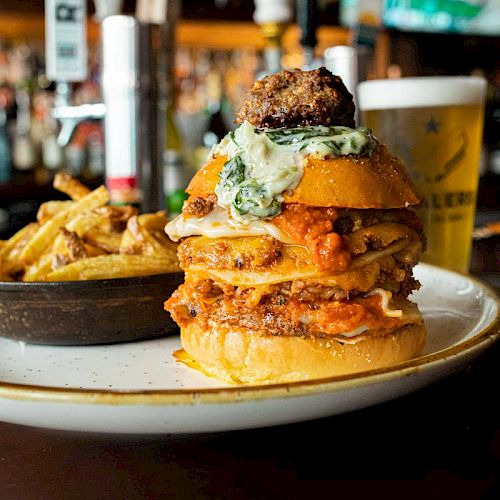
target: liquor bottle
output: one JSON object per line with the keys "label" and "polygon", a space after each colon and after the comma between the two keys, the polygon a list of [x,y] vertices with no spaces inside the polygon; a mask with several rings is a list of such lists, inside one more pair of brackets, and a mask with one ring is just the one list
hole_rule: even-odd
{"label": "liquor bottle", "polygon": [[175,110],[173,104],[168,104],[166,111],[166,117],[165,140],[165,150],[170,150],[183,151],[183,144],[182,137],[176,122],[175,117]]}
{"label": "liquor bottle", "polygon": [[30,130],[31,118],[30,96],[27,88],[19,87],[16,91],[15,96],[17,109],[15,130],[13,140],[12,155],[15,168],[21,171],[29,171],[34,169],[36,161],[36,154],[34,145],[31,136]]}
{"label": "liquor bottle", "polygon": [[182,152],[174,149],[167,149],[164,153],[163,176],[165,203],[169,219],[173,218],[181,213],[183,204],[188,196],[185,190],[189,181],[190,176]]}
{"label": "liquor bottle", "polygon": [[[58,125],[56,120],[52,115],[54,100],[52,93],[46,90],[39,89],[34,93],[33,103],[32,130],[32,137],[40,153],[41,160],[38,164],[35,170],[35,182],[38,184],[51,184],[57,170],[62,167],[64,151],[57,141]],[[36,130],[36,135],[33,131]]]}
{"label": "liquor bottle", "polygon": [[278,0],[271,2],[267,0],[255,0],[255,5],[254,20],[261,28],[261,32],[266,41],[266,45],[264,50],[265,70],[257,78],[261,78],[268,74],[279,72],[281,70],[282,42],[282,36],[292,18],[292,9],[289,0]]}
{"label": "liquor bottle", "polygon": [[11,157],[10,146],[7,131],[7,117],[6,106],[1,101],[2,94],[0,94],[0,184],[7,184],[11,179]]}
{"label": "liquor bottle", "polygon": [[94,182],[96,181],[101,182],[105,174],[105,156],[104,137],[101,123],[93,123],[93,129],[89,131],[87,142],[87,167],[84,172],[84,177]]}
{"label": "liquor bottle", "polygon": [[49,113],[47,113],[44,122],[44,134],[42,138],[42,161],[45,168],[51,171],[56,171],[62,166],[63,156],[63,151],[57,142],[57,123],[55,119],[51,117]]}
{"label": "liquor bottle", "polygon": [[209,151],[215,145],[222,140],[228,131],[222,114],[222,108],[224,100],[224,95],[221,74],[216,70],[212,70],[208,72],[206,79],[207,97],[207,112],[209,113],[210,117],[207,128],[207,130],[203,136],[203,146]]}
{"label": "liquor bottle", "polygon": [[[1,41],[0,43],[0,185],[9,183],[12,176],[12,165],[11,148],[8,133],[8,110],[11,103],[13,94],[10,85],[7,83],[9,79],[9,58],[7,49]],[[0,210],[0,217],[3,215]]]}
{"label": "liquor bottle", "polygon": [[191,174],[186,161],[182,138],[181,134],[175,120],[174,106],[171,104],[167,106],[166,117],[166,128],[165,149],[163,155],[163,167],[162,171],[163,183],[163,194],[168,215],[170,219],[181,213],[183,203],[187,196],[185,190],[189,181]]}

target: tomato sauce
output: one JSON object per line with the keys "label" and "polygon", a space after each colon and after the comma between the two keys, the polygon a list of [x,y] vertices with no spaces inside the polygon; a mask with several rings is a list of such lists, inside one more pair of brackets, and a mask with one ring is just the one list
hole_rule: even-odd
{"label": "tomato sauce", "polygon": [[319,271],[343,272],[350,266],[351,256],[344,243],[342,237],[333,231],[335,222],[338,217],[338,211],[334,208],[314,208],[299,204],[287,204],[283,206],[281,214],[273,218],[272,222],[291,237],[296,242],[308,248]]}
{"label": "tomato sauce", "polygon": [[309,325],[312,330],[320,331],[326,334],[335,334],[350,331],[355,329],[361,325],[365,326],[369,329],[375,329],[382,328],[386,329],[395,328],[402,323],[400,318],[391,318],[384,315],[380,303],[380,297],[376,295],[375,296],[365,297],[348,301],[326,301],[322,300],[315,303],[315,307],[311,309],[308,304],[295,299],[291,299],[284,315],[290,315],[293,323],[297,324],[302,321]]}
{"label": "tomato sauce", "polygon": [[[381,305],[381,297],[377,294],[366,297],[355,297],[349,300],[319,300],[312,302],[305,302],[296,297],[290,297],[282,304],[264,297],[258,304],[249,304],[244,297],[238,297],[236,288],[229,287],[227,291],[218,290],[218,295],[214,294],[213,282],[206,281],[194,283],[185,283],[165,302],[165,307],[180,326],[185,326],[192,321],[205,323],[209,318],[238,325],[242,318],[246,318],[245,325],[251,329],[274,331],[284,335],[293,335],[295,331],[305,327],[312,333],[334,335],[350,332],[363,325],[369,330],[392,330],[403,324],[402,318],[386,316]],[[251,325],[249,325],[249,317],[251,317]]]}

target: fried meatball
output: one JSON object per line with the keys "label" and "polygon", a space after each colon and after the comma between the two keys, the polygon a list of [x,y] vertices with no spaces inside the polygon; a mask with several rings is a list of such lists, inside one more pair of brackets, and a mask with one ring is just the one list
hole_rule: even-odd
{"label": "fried meatball", "polygon": [[236,121],[240,123],[245,120],[249,121],[254,127],[263,128],[286,128],[323,125],[327,126],[334,125],[354,127],[354,114],[355,108],[352,96],[347,90],[340,77],[334,75],[324,67],[309,71],[283,71],[266,77],[256,82],[247,94],[237,115]]}

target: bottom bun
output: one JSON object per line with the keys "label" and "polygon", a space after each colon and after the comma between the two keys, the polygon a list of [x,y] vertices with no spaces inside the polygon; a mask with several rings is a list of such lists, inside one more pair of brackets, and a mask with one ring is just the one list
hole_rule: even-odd
{"label": "bottom bun", "polygon": [[409,324],[388,335],[369,337],[354,344],[343,344],[327,338],[310,338],[275,336],[257,333],[237,327],[212,323],[206,330],[200,329],[198,325],[192,323],[181,329],[181,343],[184,350],[177,353],[178,359],[210,376],[232,383],[261,384],[277,383],[328,377],[354,373],[383,367],[410,359],[420,354],[425,342],[426,332],[423,324]]}

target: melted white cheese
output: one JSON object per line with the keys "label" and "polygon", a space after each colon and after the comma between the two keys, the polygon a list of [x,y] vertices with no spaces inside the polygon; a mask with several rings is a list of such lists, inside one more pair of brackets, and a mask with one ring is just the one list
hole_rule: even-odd
{"label": "melted white cheese", "polygon": [[398,318],[402,318],[403,314],[403,311],[399,309],[390,309],[389,302],[392,298],[392,292],[388,291],[381,288],[376,288],[367,294],[367,296],[380,295],[381,299],[381,304],[380,304],[385,316],[390,317]]}
{"label": "melted white cheese", "polygon": [[365,325],[361,325],[352,330],[344,332],[338,334],[344,337],[350,338],[358,336],[362,334],[368,330],[368,327]]}
{"label": "melted white cheese", "polygon": [[191,217],[186,217],[181,214],[168,223],[165,230],[170,239],[177,242],[182,238],[197,235],[204,236],[210,238],[220,238],[225,237],[230,238],[250,236],[258,236],[269,235],[284,243],[293,243],[288,236],[274,225],[263,220],[249,221],[243,224],[236,221],[228,216],[227,210],[217,207],[215,207],[209,214],[201,218]]}
{"label": "melted white cheese", "polygon": [[[368,327],[365,325],[361,325],[353,329],[343,332],[336,334],[347,338],[351,338],[360,335],[368,330]],[[302,314],[300,318],[301,323],[305,325],[309,325],[312,320],[310,316],[306,314]]]}

